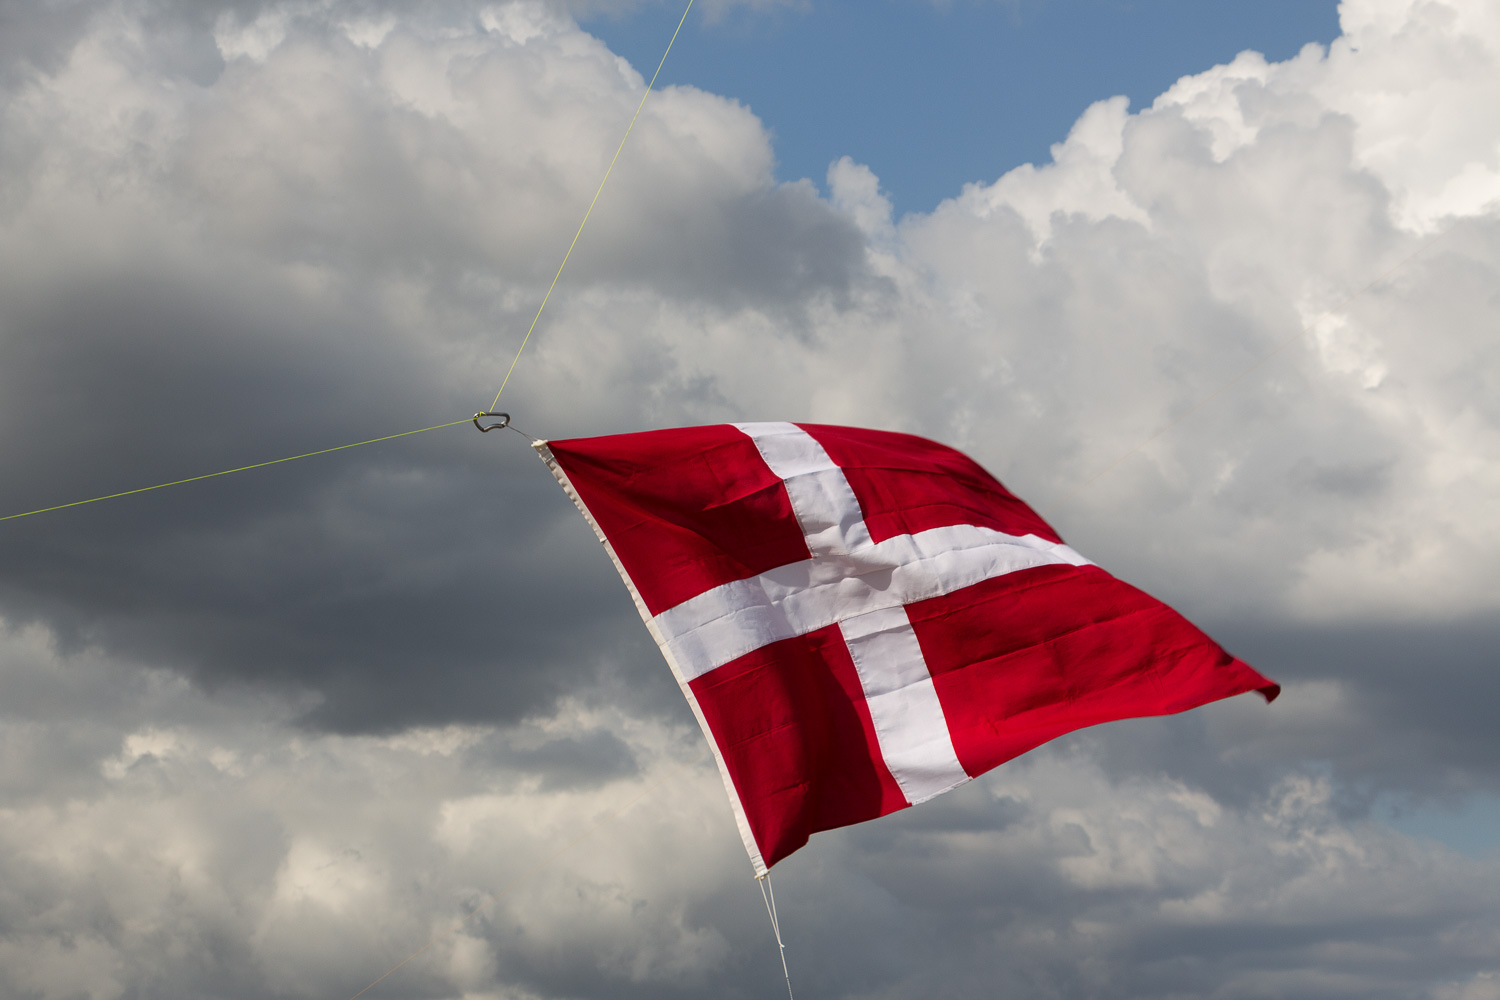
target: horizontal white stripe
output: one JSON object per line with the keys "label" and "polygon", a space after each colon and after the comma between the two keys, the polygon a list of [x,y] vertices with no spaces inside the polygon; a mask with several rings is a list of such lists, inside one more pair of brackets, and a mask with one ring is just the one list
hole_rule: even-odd
{"label": "horizontal white stripe", "polygon": [[1050,564],[1091,565],[1071,548],[1030,535],[1014,536],[979,526],[956,524],[861,545],[854,552],[824,556],[782,566],[761,575],[718,586],[655,616],[653,623],[659,641],[671,651],[689,681],[767,644],[800,635],[865,614],[943,595],[1016,571]]}
{"label": "horizontal white stripe", "polygon": [[839,623],[859,677],[884,761],[909,803],[917,804],[969,780],[954,751],[946,720],[914,631],[903,607],[879,610]]}

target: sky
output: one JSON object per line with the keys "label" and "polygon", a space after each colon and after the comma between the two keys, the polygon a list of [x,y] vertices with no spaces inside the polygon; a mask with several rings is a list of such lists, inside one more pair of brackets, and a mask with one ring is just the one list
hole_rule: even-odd
{"label": "sky", "polygon": [[[737,420],[815,420],[919,433],[967,451],[1044,514],[1075,550],[1176,607],[1285,689],[1273,706],[1246,695],[1178,716],[1111,723],[1059,739],[919,808],[815,838],[774,872],[798,997],[1330,997],[1500,1000],[1499,528],[1492,513],[1499,484],[1500,10],[1484,0],[1350,0],[1332,7],[893,0],[865,7],[720,0],[694,13],[500,402],[528,434],[558,438]],[[702,736],[593,534],[522,439],[461,426],[0,523],[0,996],[69,999],[350,997],[483,904],[477,916],[364,994],[389,1000],[778,996],[784,988],[771,931]],[[0,0],[0,514],[31,510],[461,419],[489,405],[635,109],[678,11],[635,1],[393,4],[376,0]]]}
{"label": "sky", "polygon": [[[928,212],[970,183],[985,182],[1024,162],[1044,163],[1080,112],[1103,96],[1126,95],[1136,109],[1149,103],[1181,77],[1227,61],[1248,48],[1276,61],[1291,58],[1306,44],[1329,44],[1339,33],[1336,0],[1265,0],[1259,3],[1191,0],[961,0],[939,4],[898,0],[821,0],[815,3],[710,8],[707,17],[690,17],[658,82],[692,85],[745,103],[772,133],[778,180],[810,179],[822,186],[828,164],[844,156],[878,167],[881,184],[897,213]],[[649,75],[657,65],[681,5],[662,3],[596,11],[580,19],[584,27]]]}

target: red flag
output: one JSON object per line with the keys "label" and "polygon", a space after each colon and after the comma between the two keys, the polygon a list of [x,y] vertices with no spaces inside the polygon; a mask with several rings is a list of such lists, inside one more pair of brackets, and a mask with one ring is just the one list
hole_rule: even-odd
{"label": "red flag", "polygon": [[815,424],[750,423],[537,443],[539,452],[605,544],[715,751],[747,850],[758,875],[806,843],[811,833],[878,817],[933,797],[1065,732],[1116,719],[1178,712],[1255,689],[1271,701],[1280,689],[1162,603],[1107,574],[1068,547],[1045,521],[963,453],[911,435]]}

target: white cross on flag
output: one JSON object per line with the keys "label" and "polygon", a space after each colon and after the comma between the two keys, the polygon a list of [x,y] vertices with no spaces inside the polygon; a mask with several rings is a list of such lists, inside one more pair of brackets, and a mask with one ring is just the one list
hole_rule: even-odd
{"label": "white cross on flag", "polygon": [[1102,571],[1063,543],[1049,525],[967,456],[931,441],[903,434],[814,424],[746,423],[538,443],[539,452],[607,548],[713,747],[748,852],[758,875],[806,843],[811,833],[878,817],[931,798],[1065,732],[1115,719],[1173,713],[1256,689],[1271,701],[1279,687],[1229,654],[1172,609]]}

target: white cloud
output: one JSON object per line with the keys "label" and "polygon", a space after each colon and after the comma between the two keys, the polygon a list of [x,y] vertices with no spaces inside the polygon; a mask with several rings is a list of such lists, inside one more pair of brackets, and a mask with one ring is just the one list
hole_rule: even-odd
{"label": "white cloud", "polygon": [[[60,659],[37,633],[11,634],[3,650],[9,688],[88,684],[115,690],[90,716],[48,724],[49,747],[32,757],[57,786],[8,795],[1,826],[6,991],[116,998],[143,987],[178,996],[233,988],[253,997],[349,995],[480,906],[481,913],[397,975],[397,996],[630,994],[632,989],[697,992],[747,977],[773,955],[719,783],[687,718],[668,725],[574,702],[521,727],[466,726],[362,737],[311,734],[288,726],[289,707],[271,700],[228,702],[94,655]],[[1336,956],[1351,948],[1396,963],[1415,925],[1445,936],[1425,944],[1458,963],[1480,954],[1500,869],[1338,813],[1328,778],[1294,774],[1247,803],[1229,806],[1176,779],[1106,777],[1082,740],[1020,760],[961,792],[880,823],[822,836],[777,874],[794,960],[809,978],[845,979],[851,991],[893,974],[912,990],[967,992],[971,976],[1015,985],[1082,950],[1092,963],[1058,987],[1070,996],[1093,980],[1120,982],[1124,995],[1140,995],[1190,953],[1215,962],[1221,990],[1257,989],[1276,978],[1299,989],[1350,964]],[[640,761],[640,770],[597,785],[539,788],[524,751],[596,732],[610,732]],[[869,966],[863,948],[925,925],[937,936],[919,947],[909,942]],[[1268,969],[1261,944],[1242,951],[1222,941],[1289,934],[1298,943]],[[552,856],[615,807],[640,801],[566,854]],[[95,755],[71,753],[66,742],[87,732]],[[23,723],[0,720],[6,738]]]}
{"label": "white cloud", "polygon": [[1118,186],[1113,170],[1124,149],[1124,126],[1127,120],[1127,100],[1121,96],[1093,104],[1074,126],[1067,141],[1052,147],[1053,162],[1039,170],[1030,164],[1020,166],[989,187],[971,186],[963,196],[964,207],[983,219],[1001,208],[1009,208],[1022,217],[1038,240],[1050,238],[1052,219],[1057,214],[1078,216],[1095,222],[1113,218],[1136,222],[1149,227],[1151,218]]}
{"label": "white cloud", "polygon": [[[521,966],[520,979],[556,977],[555,958],[604,981],[694,982],[724,965],[728,949],[721,930],[688,916],[745,871],[717,776],[697,755],[694,733],[575,705],[521,728],[465,727],[409,732],[390,737],[316,736],[288,727],[289,707],[272,702],[228,704],[135,668],[86,656],[62,661],[36,632],[14,634],[4,643],[5,681],[10,690],[87,683],[134,694],[101,705],[92,718],[58,719],[40,727],[11,717],[0,721],[6,740],[36,739],[30,763],[49,774],[52,787],[8,791],[0,828],[4,856],[5,990],[118,998],[143,985],[181,996],[234,987],[281,996],[351,993],[479,904],[484,915],[419,963],[406,981],[441,991],[494,982],[495,964]],[[537,787],[546,750],[598,733],[612,733],[643,769],[606,782]],[[527,882],[526,874],[606,812],[660,781],[663,793]],[[519,886],[495,903],[485,899],[519,879]]]}
{"label": "white cloud", "polygon": [[[1282,342],[1295,341],[1278,358],[1057,512],[1113,539],[1189,537],[1190,546],[1128,544],[1130,560],[1158,563],[1146,579],[1187,581],[1201,570],[1246,586],[1213,588],[1235,603],[1308,618],[1350,618],[1372,612],[1433,618],[1495,608],[1493,520],[1484,515],[1497,484],[1481,456],[1495,449],[1494,424],[1476,415],[1491,366],[1485,330],[1494,317],[1479,275],[1494,275],[1495,137],[1461,110],[1493,105],[1498,61],[1477,3],[1346,6],[1351,30],[1326,53],[1315,45],[1274,66],[1254,53],[1180,82],[1142,113],[1129,115],[1121,98],[1089,108],[1046,167],[1025,166],[903,225],[900,257],[912,282],[892,338],[905,345],[923,341],[927,357],[892,373],[924,400],[942,399],[949,413],[888,415],[885,419],[964,439],[978,411],[996,443],[975,445],[994,464],[1015,466],[1042,502],[1088,479]],[[1374,287],[1364,286],[1415,254],[1437,230],[1451,235]],[[1177,592],[1206,594],[1206,580]]]}

